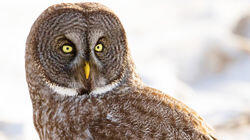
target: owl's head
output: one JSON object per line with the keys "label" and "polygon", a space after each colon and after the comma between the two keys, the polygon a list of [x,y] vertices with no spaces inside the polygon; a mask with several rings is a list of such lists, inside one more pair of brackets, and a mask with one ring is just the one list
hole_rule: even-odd
{"label": "owl's head", "polygon": [[27,40],[26,57],[26,73],[28,82],[37,79],[56,92],[60,94],[73,95],[96,93],[97,94],[105,92],[114,88],[123,82],[131,80],[135,77],[133,70],[133,63],[130,58],[130,55],[128,50],[126,37],[124,29],[120,21],[114,13],[104,6],[96,3],[78,3],[74,4],[59,4],[50,7],[41,14],[32,27],[32,28]]}

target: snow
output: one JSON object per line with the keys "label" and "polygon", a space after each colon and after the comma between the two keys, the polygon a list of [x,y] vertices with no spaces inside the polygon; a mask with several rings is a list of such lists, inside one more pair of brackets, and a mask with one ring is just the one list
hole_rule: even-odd
{"label": "snow", "polygon": [[[196,0],[191,0],[187,1],[177,0],[173,1],[169,0],[160,1],[138,0],[134,1],[114,0],[110,1],[100,0],[95,0],[111,8],[119,17],[127,33],[129,46],[138,71],[144,82],[148,85],[161,90],[179,99],[193,108],[207,120],[207,122],[215,128],[216,134],[220,139],[231,140],[237,139],[246,140],[250,137],[250,69],[250,55],[242,50],[238,39],[230,32],[242,15],[249,12],[250,0],[206,0],[202,1]],[[49,6],[56,3],[67,2],[82,2],[82,0],[64,0],[58,1],[42,0],[38,1],[25,0],[21,1],[2,1],[0,12],[1,47],[0,56],[0,82],[1,86],[0,101],[0,139],[38,139],[32,121],[32,107],[25,79],[24,60],[25,42],[31,26],[40,13]]]}

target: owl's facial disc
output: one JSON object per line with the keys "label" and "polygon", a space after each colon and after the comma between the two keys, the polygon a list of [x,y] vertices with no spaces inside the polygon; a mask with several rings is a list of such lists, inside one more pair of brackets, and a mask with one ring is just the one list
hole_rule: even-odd
{"label": "owl's facial disc", "polygon": [[[92,34],[94,37],[98,36],[102,36],[94,42],[92,42],[87,38],[83,39],[83,37],[81,37],[81,33],[76,32],[72,32],[65,34],[65,37],[73,43],[77,52],[74,59],[73,59],[71,63],[73,76],[72,79],[72,84],[77,91],[79,96],[80,95],[94,93],[102,93],[112,89],[113,88],[117,85],[117,82],[112,82],[116,80],[117,79],[111,79],[110,74],[107,70],[111,68],[104,65],[106,61],[110,61],[108,60],[110,59],[106,58],[108,54],[106,54],[108,49],[107,47],[105,46],[110,47],[108,43],[108,36],[103,36],[105,35],[99,33],[100,31],[96,35],[96,31]],[[61,49],[67,53],[73,49],[69,49],[69,45],[64,45]],[[86,40],[92,43],[88,44],[81,40]],[[114,72],[112,76],[116,75],[115,74]],[[95,45],[90,45],[93,44]]]}
{"label": "owl's facial disc", "polygon": [[43,69],[46,81],[53,90],[60,94],[73,95],[68,93],[70,92],[76,94],[100,94],[108,91],[116,87],[122,79],[125,70],[129,68],[127,61],[127,43],[124,30],[118,18],[110,11],[105,8],[100,9],[100,5],[92,4],[94,5],[89,4],[92,10],[88,11],[88,5],[83,5],[83,7],[79,7],[79,5],[72,4],[71,6],[67,5],[66,6],[62,5],[56,8],[52,7],[53,10],[47,10],[43,15],[34,28],[36,28],[39,32],[35,35],[37,43],[36,48],[38,60],[39,60]]}

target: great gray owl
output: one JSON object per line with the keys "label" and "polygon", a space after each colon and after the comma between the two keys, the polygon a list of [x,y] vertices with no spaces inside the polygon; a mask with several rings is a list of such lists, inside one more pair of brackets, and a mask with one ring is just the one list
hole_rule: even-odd
{"label": "great gray owl", "polygon": [[26,76],[33,107],[34,124],[41,140],[51,139],[56,140],[103,139],[155,139],[188,140],[203,140],[216,139],[211,135],[211,130],[199,115],[179,101],[165,94],[158,90],[145,86],[141,81],[134,69],[134,64],[131,58],[124,29],[118,18],[113,12],[103,5],[95,3],[73,3],[53,5],[43,12],[35,22],[32,27],[26,43],[26,54],[25,58]]}

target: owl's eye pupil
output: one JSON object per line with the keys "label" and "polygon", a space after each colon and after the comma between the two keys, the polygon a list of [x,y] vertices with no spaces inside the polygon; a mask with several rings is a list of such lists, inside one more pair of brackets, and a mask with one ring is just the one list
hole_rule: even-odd
{"label": "owl's eye pupil", "polygon": [[103,49],[103,45],[101,44],[97,44],[95,47],[95,51],[97,52],[101,52]]}
{"label": "owl's eye pupil", "polygon": [[69,45],[63,45],[62,47],[62,51],[65,53],[71,53],[73,51],[73,47]]}

